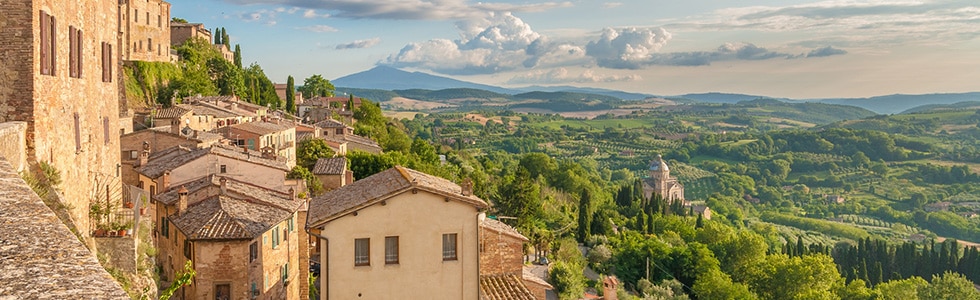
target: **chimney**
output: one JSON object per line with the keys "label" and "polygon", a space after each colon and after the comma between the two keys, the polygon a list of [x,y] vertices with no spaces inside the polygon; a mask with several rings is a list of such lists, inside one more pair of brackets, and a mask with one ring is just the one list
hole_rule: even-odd
{"label": "chimney", "polygon": [[226,194],[227,192],[227,179],[224,177],[222,177],[219,179],[220,185],[221,194]]}
{"label": "chimney", "polygon": [[179,135],[181,134],[180,129],[180,118],[176,118],[171,120],[170,125],[170,132],[174,134]]}
{"label": "chimney", "polygon": [[177,213],[179,215],[186,211],[188,205],[187,196],[189,192],[184,186],[180,186],[182,187],[178,190]]}
{"label": "chimney", "polygon": [[137,165],[139,166],[143,166],[147,164],[148,162],[148,158],[150,154],[150,146],[148,142],[144,140],[142,147],[142,149],[139,155]]}
{"label": "chimney", "polygon": [[165,171],[161,178],[158,190],[157,192],[160,193],[167,191],[169,189],[170,181],[170,171]]}
{"label": "chimney", "polygon": [[297,196],[293,187],[290,187],[288,191],[291,197],[291,201],[292,200],[295,202],[297,200]]}
{"label": "chimney", "polygon": [[471,179],[469,178],[465,178],[460,185],[461,187],[461,194],[464,196],[471,196],[473,191],[473,183]]}

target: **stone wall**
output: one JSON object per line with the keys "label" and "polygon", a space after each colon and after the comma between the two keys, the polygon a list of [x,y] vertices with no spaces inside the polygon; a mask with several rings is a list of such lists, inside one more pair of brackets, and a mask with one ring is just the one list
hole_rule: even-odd
{"label": "stone wall", "polygon": [[124,60],[170,62],[170,4],[160,0],[125,0],[120,2],[119,28],[121,43],[121,53]]}
{"label": "stone wall", "polygon": [[134,235],[130,235],[123,237],[95,237],[96,243],[97,251],[108,258],[109,265],[115,268],[126,272],[133,273],[137,272],[137,240]]}
{"label": "stone wall", "polygon": [[7,158],[9,163],[11,163],[15,171],[19,172],[24,171],[27,167],[27,159],[26,138],[27,122],[8,122],[6,123],[0,123],[0,156]]}
{"label": "stone wall", "polygon": [[84,246],[27,185],[8,162],[0,156],[0,246],[0,289],[0,299],[130,299],[124,291],[102,267],[92,253]]}

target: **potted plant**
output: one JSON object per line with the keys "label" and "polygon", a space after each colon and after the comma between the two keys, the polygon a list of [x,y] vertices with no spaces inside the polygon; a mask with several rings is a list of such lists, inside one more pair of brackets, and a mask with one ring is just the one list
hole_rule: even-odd
{"label": "potted plant", "polygon": [[139,208],[139,211],[140,215],[145,215],[148,203],[147,197],[144,195],[140,195],[140,198],[141,204]]}

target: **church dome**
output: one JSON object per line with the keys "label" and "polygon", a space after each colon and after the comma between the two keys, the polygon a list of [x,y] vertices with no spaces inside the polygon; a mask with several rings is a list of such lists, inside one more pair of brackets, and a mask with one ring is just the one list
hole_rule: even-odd
{"label": "church dome", "polygon": [[662,171],[664,172],[669,171],[669,168],[663,159],[661,155],[658,155],[656,160],[651,163],[650,168],[651,171]]}

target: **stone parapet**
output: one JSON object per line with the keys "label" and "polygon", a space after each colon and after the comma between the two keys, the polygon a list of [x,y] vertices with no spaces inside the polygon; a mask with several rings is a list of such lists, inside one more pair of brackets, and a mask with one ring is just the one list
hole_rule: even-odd
{"label": "stone parapet", "polygon": [[115,268],[131,273],[137,273],[137,244],[138,240],[132,236],[126,236],[122,237],[96,237],[96,248],[99,253],[107,256],[109,265]]}
{"label": "stone parapet", "polygon": [[27,157],[26,140],[27,122],[7,122],[5,123],[0,123],[0,156],[6,157],[15,171],[20,172],[24,171],[27,167]]}
{"label": "stone parapet", "polygon": [[0,158],[0,283],[0,299],[130,299],[121,287],[99,263],[94,255],[86,248],[27,185],[5,158]]}

